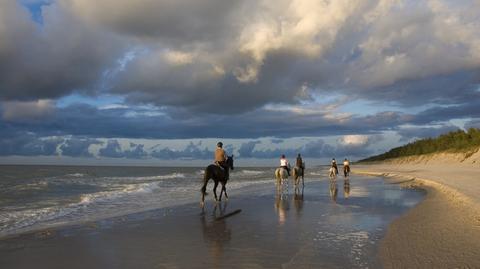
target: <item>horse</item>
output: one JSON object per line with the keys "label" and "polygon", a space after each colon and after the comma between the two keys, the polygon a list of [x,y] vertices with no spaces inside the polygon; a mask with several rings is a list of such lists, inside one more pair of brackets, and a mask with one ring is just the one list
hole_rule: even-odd
{"label": "horse", "polygon": [[287,188],[288,186],[288,172],[285,168],[281,167],[280,167],[276,169],[275,172],[276,183],[278,188],[285,183],[287,184]]}
{"label": "horse", "polygon": [[299,186],[300,176],[302,180],[302,185],[304,185],[304,168],[296,166],[295,166],[293,170],[293,177],[295,185],[295,186]]}
{"label": "horse", "polygon": [[[213,190],[215,198],[215,201],[221,201],[222,195],[224,192],[227,200],[228,196],[226,190],[226,184],[229,178],[229,169],[234,170],[233,159],[233,155],[231,156],[227,156],[226,165],[225,169],[219,166],[214,164],[209,165],[205,170],[204,175],[204,183],[201,189],[202,194],[201,205],[204,205],[204,199],[206,194],[207,196],[206,188],[209,180],[212,179],[214,180],[214,185]],[[219,182],[222,184],[222,187],[219,200],[217,197],[216,189]]]}
{"label": "horse", "polygon": [[333,166],[329,169],[329,175],[330,179],[335,179],[337,174],[338,174],[338,173],[337,169]]}
{"label": "horse", "polygon": [[343,168],[344,173],[344,177],[348,177],[350,172],[350,168],[349,165],[344,165]]}

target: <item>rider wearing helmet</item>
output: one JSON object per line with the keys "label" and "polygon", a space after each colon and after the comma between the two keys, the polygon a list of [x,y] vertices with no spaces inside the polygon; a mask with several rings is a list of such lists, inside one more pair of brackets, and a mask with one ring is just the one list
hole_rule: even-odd
{"label": "rider wearing helmet", "polygon": [[227,155],[224,149],[223,148],[223,144],[222,142],[218,142],[217,145],[217,147],[215,151],[215,164],[219,166],[224,167],[226,166]]}
{"label": "rider wearing helmet", "polygon": [[303,160],[299,152],[296,159],[296,166],[303,169],[304,168],[303,165]]}
{"label": "rider wearing helmet", "polygon": [[337,164],[335,158],[332,158],[331,164],[332,165],[330,166],[335,168],[335,173],[338,174],[338,169]]}
{"label": "rider wearing helmet", "polygon": [[288,176],[290,176],[290,172],[289,163],[284,154],[282,154],[280,160],[280,167],[281,167],[287,170]]}

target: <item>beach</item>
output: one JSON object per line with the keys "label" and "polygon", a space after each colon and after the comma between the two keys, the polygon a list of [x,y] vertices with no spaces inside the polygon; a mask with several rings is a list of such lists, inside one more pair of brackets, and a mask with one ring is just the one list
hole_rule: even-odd
{"label": "beach", "polygon": [[382,240],[379,254],[382,265],[386,268],[480,268],[480,183],[478,173],[480,169],[478,161],[478,152],[467,158],[458,154],[439,154],[427,156],[405,158],[387,162],[365,165],[355,165],[353,171],[359,174],[380,175],[384,176],[393,182],[400,182],[424,189],[428,191],[425,200],[390,225],[385,236]]}
{"label": "beach", "polygon": [[[130,191],[119,195],[117,187],[106,195],[105,190],[99,190],[102,199],[92,200],[78,209],[70,204],[63,207],[77,210],[71,216],[57,215],[56,220],[38,218],[40,223],[33,223],[30,231],[27,226],[13,226],[20,232],[11,232],[0,240],[0,268],[272,268],[381,268],[381,262],[378,255],[381,243],[391,222],[408,212],[425,198],[424,191],[386,182],[383,177],[353,175],[347,179],[340,177],[333,181],[326,177],[326,167],[320,167],[308,172],[304,188],[294,189],[292,185],[278,193],[274,184],[272,168],[241,169],[232,174],[229,202],[214,203],[211,192],[212,182],[208,187],[209,194],[204,209],[199,206],[199,181],[192,182],[190,176],[195,176],[198,169],[182,170],[156,170],[151,173],[164,173],[169,176],[157,175],[154,180],[147,172],[140,177],[121,178]],[[132,200],[148,200],[159,208],[118,215],[118,210],[111,211],[111,207],[118,207]],[[170,199],[152,198],[184,188],[188,190],[177,203],[172,203]],[[149,182],[149,193],[144,190],[132,192],[134,183],[145,188],[145,179]],[[98,182],[85,175],[77,175],[76,182]],[[184,184],[182,188],[170,186],[168,182]],[[95,174],[103,179],[102,170],[96,169]],[[99,197],[92,192],[88,197]],[[93,220],[84,219],[85,213]],[[62,176],[56,176],[57,185]],[[144,203],[137,203],[141,207],[146,207]],[[114,213],[118,216],[104,217]]]}

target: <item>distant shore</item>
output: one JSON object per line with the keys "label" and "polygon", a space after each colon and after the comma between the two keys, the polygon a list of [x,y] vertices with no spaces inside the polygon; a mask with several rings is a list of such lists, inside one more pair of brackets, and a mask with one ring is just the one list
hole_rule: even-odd
{"label": "distant shore", "polygon": [[380,245],[379,257],[384,268],[480,268],[480,182],[479,177],[480,167],[476,161],[479,156],[473,156],[475,160],[468,160],[457,158],[453,155],[444,154],[441,156],[413,157],[381,163],[356,165],[351,169],[354,173],[367,175],[384,176],[394,181],[422,188],[428,192],[425,200],[390,225],[385,236]]}

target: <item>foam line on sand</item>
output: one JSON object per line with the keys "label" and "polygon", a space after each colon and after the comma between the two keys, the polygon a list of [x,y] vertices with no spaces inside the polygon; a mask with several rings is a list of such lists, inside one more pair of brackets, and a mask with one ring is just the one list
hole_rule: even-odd
{"label": "foam line on sand", "polygon": [[[385,165],[363,165],[355,168],[355,173],[376,176],[383,176],[389,179],[396,179],[426,190],[427,194],[425,200],[390,225],[384,238],[381,242],[379,255],[384,268],[480,268],[480,207],[476,198],[466,194],[461,190],[465,188],[459,180],[460,190],[454,187],[456,183],[444,184],[445,180],[437,173],[425,167],[421,170],[405,165],[402,170],[397,167]],[[474,188],[480,186],[480,179],[475,184]],[[473,183],[470,179],[469,184]]]}

